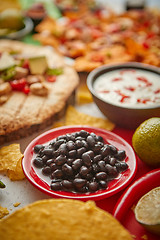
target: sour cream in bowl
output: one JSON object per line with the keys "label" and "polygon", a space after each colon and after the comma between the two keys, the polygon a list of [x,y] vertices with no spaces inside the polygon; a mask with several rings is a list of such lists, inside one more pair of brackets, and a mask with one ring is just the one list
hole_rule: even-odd
{"label": "sour cream in bowl", "polygon": [[124,64],[115,65],[107,66],[103,66],[92,71],[89,75],[87,79],[87,84],[95,102],[104,115],[109,119],[118,125],[122,127],[133,129],[137,127],[140,123],[147,119],[151,117],[160,117],[160,69],[152,66],[138,63],[126,63]]}

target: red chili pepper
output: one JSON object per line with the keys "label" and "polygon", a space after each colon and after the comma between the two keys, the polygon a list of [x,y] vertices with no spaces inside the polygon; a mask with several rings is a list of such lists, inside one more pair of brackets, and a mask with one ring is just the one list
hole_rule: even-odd
{"label": "red chili pepper", "polygon": [[102,93],[109,93],[111,91],[107,90],[102,90],[98,92]]}
{"label": "red chili pepper", "polygon": [[27,85],[26,84],[23,90],[23,91],[25,94],[29,94],[30,90],[29,86]]}
{"label": "red chili pepper", "polygon": [[111,80],[114,81],[119,81],[124,80],[122,78],[118,77]]}
{"label": "red chili pepper", "polygon": [[10,84],[12,88],[12,90],[20,91],[24,91],[23,90],[25,87],[26,83],[27,83],[25,78],[21,78],[23,79],[15,80],[11,81]]}
{"label": "red chili pepper", "polygon": [[54,75],[50,76],[47,76],[46,79],[48,82],[55,82],[56,80],[56,76]]}
{"label": "red chili pepper", "polygon": [[160,93],[160,89],[157,89],[157,90],[153,92],[156,94]]}
{"label": "red chili pepper", "polygon": [[137,103],[143,103],[144,104],[148,102],[149,101],[151,101],[151,99],[147,98],[149,99],[137,99]]}
{"label": "red chili pepper", "polygon": [[147,42],[143,42],[142,45],[145,49],[149,49],[150,47],[148,43]]}
{"label": "red chili pepper", "polygon": [[29,69],[29,61],[26,59],[25,59],[22,65],[23,68]]}
{"label": "red chili pepper", "polygon": [[138,80],[145,83],[147,87],[150,86],[152,86],[152,83],[147,80],[147,78],[140,76],[136,78],[138,79],[136,80]]}
{"label": "red chili pepper", "polygon": [[123,69],[125,70],[121,70],[120,73],[122,75],[127,72],[130,72],[135,73],[137,71],[134,69]]}
{"label": "red chili pepper", "polygon": [[120,101],[120,102],[124,102],[126,100],[124,99],[130,98],[130,96],[123,94],[120,90],[116,90],[115,92],[122,97]]}
{"label": "red chili pepper", "polygon": [[125,89],[131,91],[135,91],[135,87],[125,87]]}

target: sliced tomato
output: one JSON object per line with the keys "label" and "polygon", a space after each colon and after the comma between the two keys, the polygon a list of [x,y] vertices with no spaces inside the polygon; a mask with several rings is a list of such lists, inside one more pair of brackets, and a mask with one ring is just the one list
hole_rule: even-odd
{"label": "sliced tomato", "polygon": [[23,91],[27,83],[26,80],[26,78],[22,78],[22,79],[10,81],[10,84],[12,88],[12,90],[21,91]]}
{"label": "sliced tomato", "polygon": [[49,76],[49,74],[46,78],[47,81],[50,82],[55,82],[56,80],[56,76],[54,75]]}

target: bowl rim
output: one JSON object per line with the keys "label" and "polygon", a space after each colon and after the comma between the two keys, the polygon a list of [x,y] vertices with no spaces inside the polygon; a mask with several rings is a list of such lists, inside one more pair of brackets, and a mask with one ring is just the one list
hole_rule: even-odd
{"label": "bowl rim", "polygon": [[2,35],[0,38],[13,39],[18,39],[22,38],[26,35],[30,33],[33,29],[33,20],[32,22],[31,18],[27,17],[24,17],[23,21],[24,25],[25,26],[21,29],[15,32],[7,34],[8,35]]}
{"label": "bowl rim", "polygon": [[135,107],[121,106],[117,104],[109,102],[105,100],[97,94],[93,87],[93,83],[98,76],[102,73],[104,74],[105,73],[109,72],[123,68],[130,68],[144,70],[160,75],[160,70],[158,67],[147,64],[136,62],[127,62],[129,63],[114,64],[104,65],[94,69],[94,70],[91,71],[87,77],[87,86],[92,95],[96,97],[96,98],[109,105],[112,105],[120,109],[124,109],[140,111],[144,110],[159,109],[160,107],[160,105],[153,106],[139,107],[137,108]]}
{"label": "bowl rim", "polygon": [[[118,135],[112,132],[102,129],[88,126],[84,125],[73,125],[71,126],[65,126],[52,129],[45,132],[41,134],[32,140],[27,147],[24,152],[24,156],[22,160],[22,168],[24,173],[26,177],[33,186],[44,193],[49,195],[53,197],[67,198],[72,199],[76,199],[84,201],[91,200],[98,200],[102,199],[107,198],[117,193],[126,187],[134,178],[136,174],[137,170],[137,159],[134,151],[130,144],[124,139]],[[47,183],[37,175],[30,161],[33,159],[33,147],[37,144],[42,144],[52,140],[52,139],[56,137],[56,132],[60,133],[57,136],[81,130],[81,129],[85,129],[87,131],[94,132],[98,134],[109,136],[110,143],[117,141],[117,145],[116,147],[120,146],[126,149],[128,155],[128,159],[130,167],[130,169],[122,174],[122,178],[116,180],[112,182],[113,186],[111,184],[110,190],[102,190],[98,193],[80,194],[76,193],[52,191],[43,186],[47,184]],[[46,136],[47,140],[43,141]],[[43,184],[40,183],[43,182]]]}

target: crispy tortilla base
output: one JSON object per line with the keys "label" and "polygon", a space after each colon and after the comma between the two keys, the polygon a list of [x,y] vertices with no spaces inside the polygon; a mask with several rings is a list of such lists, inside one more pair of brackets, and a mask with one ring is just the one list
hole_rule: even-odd
{"label": "crispy tortilla base", "polygon": [[52,239],[57,240],[114,240],[131,240],[132,238],[128,232],[113,216],[106,212],[95,206],[94,202],[90,201],[85,203],[81,201],[76,200],[60,199],[51,199],[49,200],[44,200],[38,201],[18,210],[8,217],[4,219],[0,222],[0,233],[1,239],[6,240],[26,240],[30,239],[35,240],[48,240]]}

